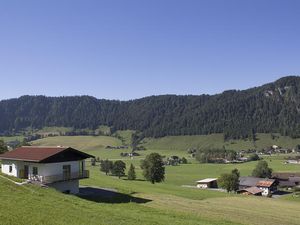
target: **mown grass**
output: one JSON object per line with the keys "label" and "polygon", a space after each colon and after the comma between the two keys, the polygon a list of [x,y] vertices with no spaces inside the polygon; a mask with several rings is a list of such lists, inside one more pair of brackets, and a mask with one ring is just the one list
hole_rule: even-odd
{"label": "mown grass", "polygon": [[[121,193],[131,196],[151,200],[144,204],[126,202],[119,204],[113,204],[90,202],[76,197],[66,196],[50,190],[42,190],[29,186],[36,192],[35,196],[31,192],[19,194],[19,189],[14,196],[9,190],[6,196],[8,187],[4,187],[0,179],[0,191],[2,204],[0,212],[1,221],[12,222],[6,224],[16,224],[19,220],[25,224],[139,224],[250,224],[280,225],[285,224],[299,224],[300,218],[299,212],[300,208],[299,201],[291,196],[280,199],[272,199],[252,197],[246,197],[213,191],[185,188],[181,185],[195,185],[196,180],[209,177],[216,177],[237,167],[243,176],[250,175],[257,162],[253,162],[241,164],[200,164],[189,158],[189,164],[185,165],[166,167],[166,178],[164,183],[154,184],[144,181],[140,167],[140,159],[152,152],[158,152],[164,156],[177,155],[188,157],[186,151],[188,144],[193,145],[198,142],[194,136],[194,142],[187,137],[175,138],[166,136],[165,140],[160,139],[145,143],[148,149],[140,152],[142,156],[132,159],[124,158],[128,168],[131,162],[135,165],[138,180],[134,181],[108,176],[99,171],[99,166],[92,167],[87,163],[91,178],[80,181],[81,185],[111,188],[117,189]],[[114,160],[120,158],[119,153],[126,150],[105,150],[106,145],[118,146],[122,144],[120,140],[112,137],[94,137],[80,136],[78,137],[59,137],[47,138],[33,142],[36,145],[60,145],[71,146],[97,156]],[[284,155],[275,155],[270,157],[264,157],[274,171],[300,171],[300,166],[284,164]],[[6,209],[4,205],[17,201],[16,209],[11,205]],[[210,144],[217,140],[215,135],[208,137]],[[271,145],[277,142],[260,141]],[[2,214],[10,214],[2,221]],[[30,199],[26,207],[25,199]],[[30,219],[24,215],[30,214]],[[187,138],[184,142],[181,138]],[[4,191],[6,197],[2,197]],[[42,210],[34,210],[39,207]]]}
{"label": "mown grass", "polygon": [[135,132],[131,130],[121,130],[117,131],[114,135],[120,137],[124,145],[130,146],[131,144],[131,140],[132,134]]}
{"label": "mown grass", "polygon": [[21,142],[22,140],[23,142],[24,136],[20,135],[21,136],[0,136],[0,140],[3,140],[5,142],[16,141],[16,140]]}
{"label": "mown grass", "polygon": [[84,224],[111,225],[119,225],[144,224],[148,225],[159,224],[164,225],[173,224],[177,225],[186,224],[225,224],[232,224],[231,222],[203,217],[186,213],[165,209],[157,209],[140,204],[134,203],[125,203],[117,204],[99,203],[82,199],[78,197],[65,195],[57,192],[51,189],[44,189],[30,185],[26,186],[18,186],[0,177],[0,195],[1,199],[0,212],[0,223],[4,225],[42,225],[61,225],[65,224],[80,225]]}
{"label": "mown grass", "polygon": [[116,138],[107,136],[57,136],[55,137],[50,137],[37,140],[32,142],[33,145],[44,146],[57,146],[59,145],[64,146],[68,146],[76,148],[80,150],[88,151],[95,151],[103,149],[108,145],[115,146],[121,145],[121,141]]}
{"label": "mown grass", "polygon": [[[125,179],[120,179],[111,176],[107,176],[100,172],[96,166],[91,169],[91,178],[80,182],[84,185],[88,185],[115,188],[123,193],[130,194],[136,197],[152,200],[144,205],[163,210],[168,209],[177,212],[184,212],[189,214],[212,219],[220,219],[226,221],[231,221],[232,224],[236,223],[243,224],[265,224],[270,225],[295,224],[299,224],[300,214],[296,213],[300,209],[300,205],[296,202],[277,199],[271,199],[260,197],[246,197],[233,194],[222,193],[214,191],[185,188],[178,185],[182,182],[180,179],[168,178],[166,182],[154,185],[148,182],[139,180],[137,181],[129,181]],[[167,175],[176,174],[179,167],[170,167],[167,172]],[[140,170],[137,178],[141,178]],[[186,169],[180,168],[184,171]]]}
{"label": "mown grass", "polygon": [[36,132],[36,133],[40,134],[49,133],[61,133],[59,132],[63,133],[67,132],[72,131],[72,128],[70,127],[45,127],[41,129]]}
{"label": "mown grass", "polygon": [[202,148],[215,147],[222,148],[224,145],[226,149],[238,150],[257,149],[261,149],[269,147],[273,145],[277,145],[286,148],[293,148],[300,143],[300,139],[291,139],[293,138],[278,135],[277,134],[278,138],[272,139],[271,134],[257,134],[257,140],[254,144],[253,141],[247,140],[236,140],[224,141],[223,134],[213,134],[209,135],[204,135],[182,136],[169,136],[161,138],[156,139],[150,138],[145,139],[143,145],[148,149],[176,150],[180,150],[185,151],[190,148]]}

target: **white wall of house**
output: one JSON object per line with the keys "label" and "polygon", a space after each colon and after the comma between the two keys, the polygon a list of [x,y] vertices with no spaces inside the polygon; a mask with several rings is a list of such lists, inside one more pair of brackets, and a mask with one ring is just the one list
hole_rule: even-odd
{"label": "white wall of house", "polygon": [[208,184],[197,184],[197,188],[206,189],[208,189]]}
{"label": "white wall of house", "polygon": [[263,190],[262,194],[263,196],[267,196],[272,193],[271,192],[270,188],[263,187],[258,187],[262,190]]}
{"label": "white wall of house", "polygon": [[[1,167],[1,172],[8,175],[17,177],[18,175],[18,163],[19,162],[15,161],[2,160]],[[11,167],[11,172],[10,170]]]}
{"label": "white wall of house", "polygon": [[[80,172],[80,165],[83,161],[83,170],[85,170],[85,160],[79,161],[75,161],[55,163],[47,163],[47,164],[28,162],[18,161],[6,160],[2,160],[1,171],[2,173],[13,176],[18,177],[20,176],[20,170],[23,170],[25,165],[29,166],[28,167],[28,173],[29,177],[33,177],[33,169],[34,167],[38,168],[38,175],[34,177],[39,178],[39,182],[43,180],[45,176],[56,176],[63,175],[63,165],[71,165],[71,174]],[[52,187],[62,192],[70,192],[71,194],[75,194],[79,193],[79,180],[72,180],[68,181],[63,181],[55,183],[47,184],[47,186]],[[10,166],[12,167],[12,171],[10,173]]]}
{"label": "white wall of house", "polygon": [[[19,173],[21,169],[24,169],[24,166],[27,165],[29,169],[29,176],[33,175],[33,167],[37,167],[38,169],[38,175],[41,176],[52,176],[59,175],[63,174],[63,166],[66,165],[70,165],[71,167],[71,173],[78,173],[80,168],[80,163],[83,161],[73,161],[67,162],[53,163],[49,163],[45,164],[41,163],[26,162],[20,161],[4,160],[3,159],[1,168],[1,172],[9,175],[17,177],[21,175]],[[9,171],[9,167],[12,166],[12,170],[11,174]],[[83,169],[85,169],[85,163],[83,163],[84,165]]]}

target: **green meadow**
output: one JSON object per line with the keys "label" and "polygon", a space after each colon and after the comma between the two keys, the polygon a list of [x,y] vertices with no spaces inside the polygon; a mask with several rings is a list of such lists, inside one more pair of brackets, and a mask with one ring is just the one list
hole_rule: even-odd
{"label": "green meadow", "polygon": [[[132,158],[120,158],[120,152],[130,152],[130,150],[107,150],[106,145],[119,146],[130,141],[130,131],[118,133],[120,138],[105,136],[95,136],[51,137],[35,141],[31,144],[37,145],[52,146],[62,145],[70,146],[86,152],[102,159],[108,159],[112,160],[121,159],[125,161],[128,169],[131,163],[136,167],[137,181],[128,181],[126,177],[119,179],[100,172],[99,165],[93,166],[87,161],[87,166],[90,171],[90,179],[81,180],[80,185],[87,186],[114,189],[119,193],[116,197],[109,199],[98,198],[88,199],[65,195],[50,189],[43,189],[33,186],[18,187],[0,177],[0,191],[1,203],[0,217],[3,224],[117,224],[165,224],[255,224],[276,225],[289,224],[293,225],[300,224],[300,207],[298,195],[290,195],[277,199],[271,199],[259,197],[248,197],[207,190],[201,190],[185,186],[194,186],[197,180],[210,177],[218,177],[223,173],[229,172],[235,168],[239,169],[242,176],[250,175],[257,162],[252,162],[241,164],[201,164],[190,158],[186,151],[189,147],[216,146],[229,145],[228,148],[237,150],[251,148],[251,143],[247,141],[224,142],[221,135],[199,136],[168,137],[157,139],[147,139],[141,144],[146,147],[147,151],[140,151],[141,156]],[[166,156],[177,155],[188,158],[189,163],[185,165],[166,167],[166,178],[164,182],[154,185],[144,180],[140,166],[140,160],[152,152],[157,152]],[[265,156],[263,157],[275,171],[300,171],[300,165],[294,165],[284,164],[285,156],[281,155]],[[298,143],[297,139],[291,141],[286,137],[279,137],[274,143],[270,135],[265,134],[266,140],[262,140],[264,136],[260,134],[256,144],[258,148],[266,147],[275,144],[285,147],[292,147]]]}

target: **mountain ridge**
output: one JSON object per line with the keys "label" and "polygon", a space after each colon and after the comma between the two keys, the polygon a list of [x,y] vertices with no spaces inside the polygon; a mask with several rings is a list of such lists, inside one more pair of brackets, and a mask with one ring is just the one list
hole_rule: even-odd
{"label": "mountain ridge", "polygon": [[27,127],[40,128],[44,126],[64,126],[78,128],[89,128],[93,129],[100,125],[108,125],[114,130],[120,130],[129,129],[141,131],[143,136],[154,137],[160,137],[168,135],[183,135],[224,133],[224,138],[255,138],[255,132],[267,133],[276,132],[285,135],[296,137],[300,136],[300,76],[288,76],[264,85],[244,90],[229,90],[219,94],[211,95],[164,95],[150,96],[138,99],[125,101],[98,99],[87,95],[81,96],[49,97],[39,95],[35,96],[26,95],[16,98],[0,101],[0,132],[12,132],[21,130]]}

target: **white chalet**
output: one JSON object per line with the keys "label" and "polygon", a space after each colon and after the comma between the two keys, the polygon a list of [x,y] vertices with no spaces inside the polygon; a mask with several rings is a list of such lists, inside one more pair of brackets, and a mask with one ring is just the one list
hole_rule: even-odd
{"label": "white chalet", "polygon": [[79,192],[79,179],[89,178],[89,171],[85,170],[85,159],[89,158],[93,158],[93,156],[69,147],[44,147],[28,146],[18,148],[0,155],[1,161],[2,159],[1,172],[8,175],[25,179],[54,188],[62,192],[76,194]]}

